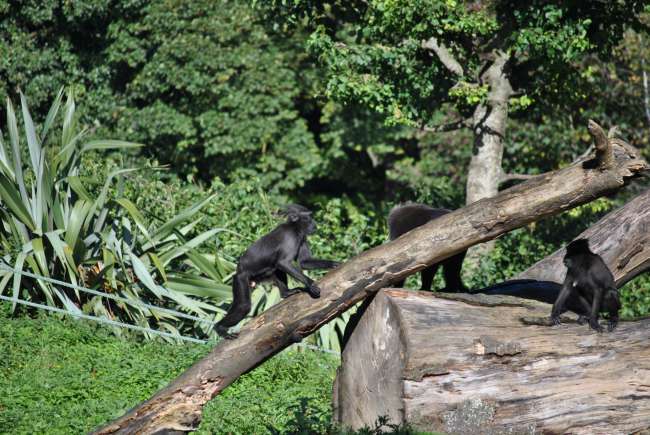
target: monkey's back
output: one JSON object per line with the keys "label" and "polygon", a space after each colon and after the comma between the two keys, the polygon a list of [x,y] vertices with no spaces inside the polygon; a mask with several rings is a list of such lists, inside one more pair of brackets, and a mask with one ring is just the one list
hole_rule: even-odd
{"label": "monkey's back", "polygon": [[409,203],[395,206],[390,212],[388,216],[389,238],[393,240],[406,233],[426,223],[450,212],[448,209],[434,208],[423,204],[415,203]]}

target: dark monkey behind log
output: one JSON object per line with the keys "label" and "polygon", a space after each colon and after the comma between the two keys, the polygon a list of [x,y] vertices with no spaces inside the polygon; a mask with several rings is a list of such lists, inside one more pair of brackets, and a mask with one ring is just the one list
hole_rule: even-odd
{"label": "dark monkey behind log", "polygon": [[[450,212],[449,209],[433,208],[423,204],[413,203],[407,203],[393,208],[388,215],[389,240],[394,240],[406,233],[433,220]],[[446,288],[441,291],[452,292],[463,292],[468,291],[461,280],[461,272],[463,261],[467,251],[463,251],[438,263],[427,267],[421,271],[421,290],[431,290],[433,279],[439,265],[442,265]],[[344,347],[359,321],[374,298],[374,294],[366,298],[350,318],[345,330],[342,342]],[[404,287],[405,278],[391,284],[392,287]]]}
{"label": "dark monkey behind log", "polygon": [[[426,205],[415,203],[410,203],[394,207],[389,214],[388,218],[389,238],[393,240],[410,231],[450,212],[450,210],[438,208],[433,208]],[[463,251],[453,256],[448,258],[437,264],[434,264],[426,268],[421,271],[422,290],[431,290],[433,279],[439,265],[442,265],[446,288],[441,291],[452,292],[462,292],[467,290],[462,281],[461,276],[461,272],[463,261],[467,251]],[[403,287],[405,279],[394,283],[394,287]]]}
{"label": "dark monkey behind log", "polygon": [[[285,298],[300,291],[304,291],[314,298],[320,297],[320,289],[315,285],[314,281],[303,273],[301,269],[328,269],[336,267],[339,263],[334,261],[316,259],[312,257],[306,236],[315,233],[316,227],[311,211],[301,205],[288,205],[282,213],[287,217],[287,221],[281,224],[252,244],[239,259],[235,275],[233,279],[233,301],[226,315],[215,326],[216,332],[224,338],[236,338],[237,334],[228,333],[227,329],[239,323],[249,312],[251,308],[251,284],[269,280],[274,282],[280,290],[281,297]],[[304,288],[288,289],[287,274],[303,284]],[[299,266],[294,265],[295,260]]]}
{"label": "dark monkey behind log", "polygon": [[602,328],[598,322],[599,312],[604,311],[609,313],[608,331],[612,331],[617,325],[619,318],[618,313],[621,306],[618,292],[616,288],[613,275],[601,257],[590,250],[587,239],[577,239],[567,245],[563,262],[567,268],[567,273],[561,290],[553,306],[551,320],[556,324],[560,324],[560,315],[567,310],[567,304],[571,298],[571,305],[580,307],[580,322],[588,317],[590,328],[602,333]]}

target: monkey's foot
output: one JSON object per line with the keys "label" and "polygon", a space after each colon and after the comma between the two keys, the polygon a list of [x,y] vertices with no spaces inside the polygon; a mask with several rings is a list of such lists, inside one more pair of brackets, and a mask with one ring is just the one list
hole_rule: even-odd
{"label": "monkey's foot", "polygon": [[586,316],[582,315],[579,315],[577,321],[578,324],[580,325],[584,325],[590,318]]}
{"label": "monkey's foot", "polygon": [[559,316],[553,316],[553,314],[550,318],[551,323],[556,326],[559,325],[561,325],[561,320]]}
{"label": "monkey's foot", "polygon": [[590,320],[589,324],[591,328],[592,329],[599,333],[601,333],[604,331],[602,326],[599,324],[597,320],[593,321]]}
{"label": "monkey's foot", "polygon": [[317,299],[315,298],[320,298],[321,291],[319,287],[317,285],[313,284],[306,288],[306,290],[311,297]]}
{"label": "monkey's foot", "polygon": [[617,327],[618,323],[618,319],[610,319],[608,322],[608,332],[613,332],[616,327]]}
{"label": "monkey's foot", "polygon": [[228,340],[232,340],[238,338],[239,334],[235,332],[232,333],[228,332],[228,328],[218,325],[216,325],[214,329],[217,334],[223,338]]}

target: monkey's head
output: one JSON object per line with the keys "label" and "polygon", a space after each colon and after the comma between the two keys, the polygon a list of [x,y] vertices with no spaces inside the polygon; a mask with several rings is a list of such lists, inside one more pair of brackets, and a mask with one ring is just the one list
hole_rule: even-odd
{"label": "monkey's head", "polygon": [[297,204],[289,204],[280,213],[286,216],[288,222],[299,226],[307,234],[313,234],[316,230],[316,224],[312,217],[312,212],[305,207]]}
{"label": "monkey's head", "polygon": [[570,267],[572,263],[572,259],[578,256],[591,253],[587,239],[581,238],[582,239],[577,239],[569,243],[566,247],[566,252],[563,261],[566,267]]}

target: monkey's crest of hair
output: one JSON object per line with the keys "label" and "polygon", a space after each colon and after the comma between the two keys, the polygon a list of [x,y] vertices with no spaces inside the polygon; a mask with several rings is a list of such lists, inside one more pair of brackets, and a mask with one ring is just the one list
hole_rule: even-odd
{"label": "monkey's crest of hair", "polygon": [[578,254],[587,252],[591,252],[589,246],[588,239],[583,238],[577,239],[569,243],[566,247],[566,252],[568,256],[572,256]]}
{"label": "monkey's crest of hair", "polygon": [[312,212],[307,208],[301,205],[295,204],[289,204],[279,211],[279,214],[286,217],[293,214],[297,214],[310,215]]}

